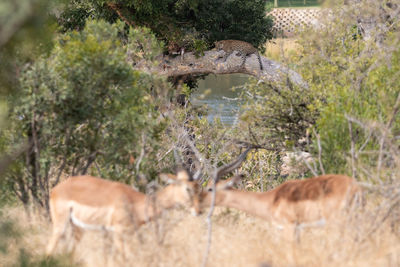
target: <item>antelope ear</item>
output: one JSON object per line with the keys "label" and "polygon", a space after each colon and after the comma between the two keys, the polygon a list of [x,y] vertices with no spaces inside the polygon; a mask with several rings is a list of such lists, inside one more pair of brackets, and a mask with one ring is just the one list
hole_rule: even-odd
{"label": "antelope ear", "polygon": [[161,173],[159,176],[161,180],[168,184],[176,183],[177,181],[178,180],[176,175],[167,173]]}
{"label": "antelope ear", "polygon": [[177,180],[182,181],[191,181],[192,179],[190,175],[186,170],[182,169],[180,170],[178,170],[176,177]]}
{"label": "antelope ear", "polygon": [[219,182],[217,185],[217,190],[229,190],[233,188],[241,181],[244,176],[245,175],[237,175],[233,177],[226,180],[221,184]]}

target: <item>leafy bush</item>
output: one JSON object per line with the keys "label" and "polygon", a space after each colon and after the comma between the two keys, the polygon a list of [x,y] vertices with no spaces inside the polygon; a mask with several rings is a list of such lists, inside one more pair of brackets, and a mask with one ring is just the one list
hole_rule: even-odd
{"label": "leafy bush", "polygon": [[[391,12],[395,12],[385,3],[364,0],[343,8],[339,6],[333,6],[331,16],[327,16],[321,23],[326,26],[313,33],[308,31],[300,42],[304,52],[299,60],[304,76],[308,78],[311,90],[321,96],[313,104],[320,113],[315,126],[320,138],[322,153],[322,162],[326,172],[347,173],[355,172],[355,164],[366,165],[370,168],[380,164],[377,160],[388,147],[382,144],[383,132],[389,130],[388,136],[394,137],[399,134],[400,121],[397,108],[400,90],[399,83],[399,54],[400,50],[397,32],[398,22],[391,20]],[[387,26],[387,31],[379,32],[362,32],[358,23],[365,18],[383,28]],[[314,135],[314,152],[318,151],[317,139]],[[353,14],[362,14],[357,17]]]}
{"label": "leafy bush", "polygon": [[[356,168],[368,165],[368,169],[385,167],[390,169],[396,156],[390,151],[391,147],[397,147],[400,123],[399,108],[399,56],[398,21],[394,15],[396,6],[365,0],[355,1],[354,5],[331,4],[329,13],[321,19],[319,28],[310,30],[302,34],[298,41],[300,50],[289,58],[289,64],[301,73],[308,84],[310,88],[298,88],[290,84],[263,84],[257,85],[253,82],[244,94],[246,102],[240,127],[244,130],[249,128],[259,142],[271,144],[278,149],[295,149],[307,150],[314,153],[315,158],[321,161],[318,172],[356,174]],[[372,26],[367,33],[366,23],[358,24],[362,20],[379,25],[386,30],[382,32],[374,32]]]}
{"label": "leafy bush", "polygon": [[[112,25],[102,21],[88,21],[84,30],[80,32],[73,32],[60,36],[55,47],[48,58],[42,58],[26,68],[20,78],[21,94],[14,100],[11,114],[12,126],[3,132],[7,140],[9,150],[21,143],[28,142],[29,146],[26,158],[14,163],[7,175],[8,185],[26,205],[31,197],[42,206],[47,207],[47,203],[49,188],[58,183],[62,175],[75,175],[89,173],[126,182],[134,183],[140,172],[151,178],[155,176],[155,167],[152,160],[157,150],[157,141],[164,128],[164,123],[158,120],[158,114],[155,110],[156,101],[152,95],[168,92],[169,88],[165,81],[134,70],[128,63],[126,55],[128,48],[132,59],[143,57],[143,45],[151,59],[150,53],[156,54],[162,49],[154,45],[155,38],[144,31],[133,31],[125,37],[122,22]],[[149,43],[143,43],[144,38]],[[136,45],[140,40],[142,45]]]}
{"label": "leafy bush", "polygon": [[252,83],[247,86],[244,92],[243,97],[245,101],[243,107],[243,113],[239,127],[243,129],[243,132],[247,132],[247,138],[252,138],[258,141],[256,142],[268,144],[273,148],[281,150],[295,148],[304,150],[307,143],[308,131],[309,127],[313,125],[318,115],[318,111],[314,108],[312,104],[317,97],[307,88],[298,87],[292,84],[256,84],[254,80]]}

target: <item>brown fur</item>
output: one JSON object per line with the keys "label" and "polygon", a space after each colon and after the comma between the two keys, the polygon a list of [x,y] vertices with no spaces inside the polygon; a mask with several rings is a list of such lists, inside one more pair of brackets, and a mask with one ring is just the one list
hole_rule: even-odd
{"label": "brown fur", "polygon": [[[179,204],[195,208],[196,213],[199,212],[199,186],[195,181],[190,181],[189,176],[186,172],[180,171],[177,176],[173,175],[167,176],[169,181],[173,181],[173,183],[156,193],[155,196],[150,197],[133,189],[129,186],[124,184],[90,176],[84,176],[72,177],[57,185],[52,191],[50,197],[50,211],[53,224],[53,233],[46,252],[50,254],[54,252],[60,239],[64,237],[66,231],[66,227],[74,218],[89,228],[103,230],[111,230],[117,233],[121,233],[127,230],[136,228],[152,219],[156,216],[164,209],[171,208]],[[81,233],[86,228],[78,225],[72,225],[74,231],[79,234],[74,234],[75,241],[79,241]]]}
{"label": "brown fur", "polygon": [[225,52],[224,61],[235,51],[239,52],[241,55],[243,59],[241,66],[242,67],[244,66],[246,59],[247,56],[255,53],[258,58],[260,66],[260,69],[263,70],[263,67],[260,55],[257,49],[251,44],[243,41],[237,40],[222,40],[217,42],[216,41],[215,46],[217,50],[224,50]]}
{"label": "brown fur", "polygon": [[[270,221],[276,222],[280,224],[296,224],[317,221],[323,219],[328,220],[333,217],[361,191],[354,179],[347,176],[330,174],[302,180],[294,180],[286,182],[274,189],[267,192],[249,192],[223,187],[217,187],[216,198],[216,205],[229,207],[238,209]],[[202,193],[201,200],[201,205],[203,208],[209,206],[211,202],[211,193]]]}
{"label": "brown fur", "polygon": [[[301,180],[288,181],[280,186],[276,189],[274,201],[275,203],[281,200],[287,200],[295,202],[305,200],[317,200],[320,198],[327,197],[331,194],[333,194],[337,191],[342,190],[343,185],[349,183],[348,177],[344,176],[332,175],[327,175]],[[341,185],[339,184],[344,183]]]}

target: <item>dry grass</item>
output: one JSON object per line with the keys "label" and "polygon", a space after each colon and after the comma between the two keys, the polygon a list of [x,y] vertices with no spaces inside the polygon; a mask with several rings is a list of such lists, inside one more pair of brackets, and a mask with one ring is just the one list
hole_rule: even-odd
{"label": "dry grass", "polygon": [[[371,228],[371,217],[366,213],[360,214],[349,219],[344,223],[323,228],[308,229],[302,232],[300,244],[285,239],[283,233],[265,222],[242,213],[222,208],[217,210],[213,220],[213,237],[211,251],[208,262],[208,266],[258,266],[262,263],[266,263],[270,266],[400,266],[400,240],[398,235],[393,232],[391,227],[384,224],[377,231],[367,235]],[[156,224],[151,223],[141,228],[137,233],[124,235],[125,245],[125,258],[122,258],[121,250],[112,245],[112,236],[107,236],[99,232],[85,233],[83,240],[77,247],[74,260],[79,264],[91,266],[127,266],[127,261],[129,266],[200,266],[207,241],[207,227],[205,221],[205,215],[198,217],[192,217],[184,211],[172,211],[164,215],[159,221],[157,234]],[[35,218],[27,220],[21,209],[9,209],[6,214],[16,220],[24,232],[23,241],[19,245],[37,255],[43,254],[50,232],[50,224],[40,218]],[[0,259],[0,266],[7,266],[15,258],[16,244],[11,244],[11,253]]]}
{"label": "dry grass", "polygon": [[265,48],[266,46],[266,51],[264,54],[266,57],[279,62],[285,62],[287,57],[292,54],[294,53],[298,53],[299,50],[300,52],[300,45],[296,43],[298,42],[296,38],[276,38],[266,43]]}
{"label": "dry grass", "polygon": [[[42,216],[28,216],[22,207],[7,207],[1,211],[2,213],[0,224],[3,222],[9,222],[13,223],[16,232],[12,233],[5,233],[10,235],[7,241],[8,246],[5,254],[0,253],[0,266],[12,266],[18,262],[17,259],[21,257],[21,251],[22,249],[31,255],[36,256],[42,256],[44,251],[43,249],[47,242],[48,237],[50,233],[50,223]],[[5,229],[0,229],[1,231]]]}

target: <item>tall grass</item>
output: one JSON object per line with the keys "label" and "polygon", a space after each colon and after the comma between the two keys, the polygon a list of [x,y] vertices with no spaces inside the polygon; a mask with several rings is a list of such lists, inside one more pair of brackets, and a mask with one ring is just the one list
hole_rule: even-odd
{"label": "tall grass", "polygon": [[0,251],[0,266],[43,267],[50,267],[73,266],[74,264],[72,258],[67,255],[60,255],[53,257],[48,257],[44,255],[44,248],[47,243],[50,231],[50,225],[47,219],[40,215],[32,216],[28,216],[25,209],[21,206],[17,207],[9,207],[1,207],[0,212],[0,242],[1,246]]}
{"label": "tall grass", "polygon": [[[400,239],[395,227],[386,219],[376,230],[372,231],[376,223],[372,218],[376,204],[371,204],[363,211],[352,211],[351,216],[345,216],[337,223],[321,228],[309,228],[301,232],[300,243],[289,240],[283,232],[266,222],[237,211],[223,208],[219,208],[213,218],[213,228],[211,252],[209,256],[208,266],[259,266],[264,263],[273,266],[400,266]],[[79,265],[90,266],[200,266],[207,241],[205,215],[198,217],[191,216],[186,211],[176,210],[165,214],[156,223],[152,222],[142,227],[137,232],[124,235],[125,251],[115,245],[112,235],[99,232],[86,232],[83,238],[76,248],[74,258],[74,262]],[[43,255],[50,232],[50,224],[45,220],[39,217],[26,220],[20,208],[7,211],[24,231],[23,242],[25,249],[34,255]],[[9,266],[15,258],[15,244],[10,244],[10,249],[13,253],[0,256],[0,266]]]}

